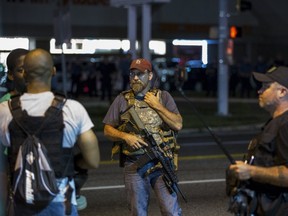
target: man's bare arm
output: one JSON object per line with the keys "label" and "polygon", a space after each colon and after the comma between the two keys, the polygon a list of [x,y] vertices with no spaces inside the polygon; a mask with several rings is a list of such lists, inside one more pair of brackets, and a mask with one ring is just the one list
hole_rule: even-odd
{"label": "man's bare arm", "polygon": [[85,169],[93,169],[98,167],[100,162],[100,153],[99,149],[98,140],[95,134],[91,128],[90,130],[89,130],[85,132],[80,135],[77,142],[80,149],[81,153],[83,156],[83,158],[78,161],[77,160],[77,164],[80,168]]}
{"label": "man's bare arm", "polygon": [[229,166],[231,170],[232,169],[241,181],[242,180],[247,180],[251,178],[255,181],[262,183],[265,183],[277,186],[284,187],[288,187],[288,169],[285,165],[269,167],[260,167],[247,164],[246,164],[241,161],[237,161],[237,164]]}
{"label": "man's bare arm", "polygon": [[106,124],[104,127],[104,134],[109,140],[114,141],[124,141],[124,138],[127,133],[121,131],[117,129],[110,125]]}
{"label": "man's bare arm", "polygon": [[122,141],[126,142],[126,144],[130,145],[132,148],[137,149],[142,147],[143,145],[146,146],[148,145],[142,138],[125,132],[123,132],[117,129],[110,125],[106,124],[104,127],[104,135],[109,139],[113,141]]}

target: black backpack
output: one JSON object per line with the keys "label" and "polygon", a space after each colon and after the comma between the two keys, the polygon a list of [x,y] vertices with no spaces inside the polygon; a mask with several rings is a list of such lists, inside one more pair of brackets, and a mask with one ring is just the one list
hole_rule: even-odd
{"label": "black backpack", "polygon": [[[39,212],[49,205],[49,204],[59,192],[54,171],[48,156],[46,148],[38,136],[43,128],[44,128],[55,115],[50,115],[44,118],[44,120],[35,133],[31,134],[26,125],[21,123],[19,120],[19,111],[14,110],[10,100],[9,105],[13,118],[16,123],[27,136],[25,140],[21,145],[18,152],[14,170],[12,170],[13,181],[11,182],[14,202],[15,206],[18,203],[26,207],[24,209],[29,209],[33,212]],[[58,96],[57,99],[54,98],[52,105],[57,108],[57,112],[61,112],[66,100],[64,97],[60,101]]]}

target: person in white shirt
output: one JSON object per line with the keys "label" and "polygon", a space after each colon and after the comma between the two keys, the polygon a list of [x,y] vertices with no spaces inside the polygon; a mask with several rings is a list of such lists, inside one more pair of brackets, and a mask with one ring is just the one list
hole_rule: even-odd
{"label": "person in white shirt", "polygon": [[[48,52],[42,49],[36,49],[29,52],[24,59],[24,77],[27,84],[27,92],[20,97],[21,108],[26,110],[29,116],[43,116],[45,112],[50,106],[54,98],[54,94],[51,91],[51,78],[56,72],[52,57]],[[76,166],[82,169],[91,169],[99,167],[100,157],[98,142],[97,138],[91,127],[94,126],[85,108],[78,102],[73,100],[67,99],[62,111],[63,115],[64,126],[62,147],[69,148],[73,148],[76,141],[83,157],[76,161]],[[45,215],[65,216],[65,205],[63,205],[65,198],[63,192],[64,188],[68,185],[69,178],[57,179],[58,183],[59,193],[49,205],[49,206],[36,215],[38,216]],[[12,116],[8,106],[8,102],[7,101],[0,104],[0,143],[9,148],[11,145],[10,138],[9,125],[12,120]],[[75,187],[73,179],[69,183],[74,190],[71,197],[72,211],[70,215],[74,216],[79,214],[77,212],[75,193]],[[16,215],[23,215],[24,210],[17,207],[15,210]]]}

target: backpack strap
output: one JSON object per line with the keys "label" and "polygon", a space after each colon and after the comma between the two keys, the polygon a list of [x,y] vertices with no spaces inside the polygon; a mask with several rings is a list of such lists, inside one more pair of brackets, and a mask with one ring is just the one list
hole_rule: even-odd
{"label": "backpack strap", "polygon": [[[59,94],[58,94],[56,95],[55,95],[51,105],[45,113],[45,119],[42,123],[38,129],[33,135],[40,133],[51,117],[55,116],[61,112],[63,107],[67,100],[66,97],[63,96]],[[25,126],[21,124],[19,120],[21,117],[23,112],[21,107],[20,96],[21,95],[17,95],[17,96],[12,97],[10,101],[8,102],[9,106],[9,108],[13,117],[13,118],[19,127],[29,136],[31,135],[25,127]]]}
{"label": "backpack strap", "polygon": [[58,94],[54,95],[54,98],[52,102],[50,107],[46,110],[45,115],[45,119],[43,123],[40,128],[39,128],[35,134],[39,133],[42,128],[46,125],[47,121],[46,119],[48,119],[54,116],[57,116],[62,110],[67,100],[67,98],[63,95]]}
{"label": "backpack strap", "polygon": [[29,136],[31,135],[25,127],[21,124],[19,120],[21,117],[23,112],[21,108],[20,95],[15,95],[17,96],[13,96],[10,101],[8,101],[9,108],[13,117],[13,119],[15,119],[16,124],[25,132],[27,136]]}
{"label": "backpack strap", "polygon": [[58,109],[60,111],[62,111],[62,109],[65,104],[67,100],[66,96],[58,93],[55,93],[54,96],[54,100],[53,98],[52,104],[51,106]]}
{"label": "backpack strap", "polygon": [[18,119],[21,117],[22,113],[20,98],[20,95],[14,95],[16,96],[12,96],[10,101],[8,101],[9,108],[13,117],[13,118]]}

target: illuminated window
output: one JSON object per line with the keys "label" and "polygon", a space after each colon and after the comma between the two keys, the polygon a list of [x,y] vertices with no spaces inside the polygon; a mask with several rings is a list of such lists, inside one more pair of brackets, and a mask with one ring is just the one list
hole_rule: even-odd
{"label": "illuminated window", "polygon": [[10,51],[17,48],[29,49],[29,39],[27,38],[0,38],[0,42],[1,46],[0,47],[0,51]]}
{"label": "illuminated window", "polygon": [[200,46],[201,48],[202,53],[201,55],[201,59],[204,65],[208,63],[208,44],[206,40],[182,40],[176,39],[172,41],[172,44],[175,46]]}
{"label": "illuminated window", "polygon": [[6,63],[6,59],[8,55],[10,52],[11,51],[17,48],[29,49],[29,39],[27,38],[1,38],[0,36],[0,45],[1,43],[0,50],[0,64],[3,64],[5,67],[5,71],[7,71]]}
{"label": "illuminated window", "polygon": [[[71,46],[69,47],[68,48],[66,44],[63,44],[63,52],[66,54],[82,54],[107,53],[115,51],[123,50],[125,52],[129,51],[130,47],[130,43],[129,40],[106,39],[71,39]],[[151,40],[149,43],[149,48],[153,54],[164,55],[166,54],[166,45],[164,41],[159,41]],[[62,52],[61,48],[57,47],[56,48],[55,39],[51,39],[50,42],[50,52],[53,54],[58,54],[62,53]],[[136,42],[136,49],[138,49],[138,42]]]}

